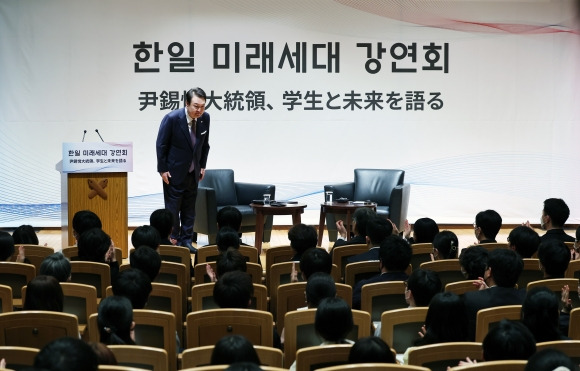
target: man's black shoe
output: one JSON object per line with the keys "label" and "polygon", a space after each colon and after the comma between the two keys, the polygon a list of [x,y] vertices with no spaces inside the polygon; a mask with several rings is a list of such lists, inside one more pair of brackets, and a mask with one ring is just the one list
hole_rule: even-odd
{"label": "man's black shoe", "polygon": [[183,244],[183,247],[187,247],[192,254],[197,254],[198,249],[194,247],[191,242],[187,242]]}

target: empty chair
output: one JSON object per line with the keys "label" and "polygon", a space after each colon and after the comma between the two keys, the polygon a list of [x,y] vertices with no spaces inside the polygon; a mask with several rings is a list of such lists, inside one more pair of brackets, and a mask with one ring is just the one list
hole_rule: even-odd
{"label": "empty chair", "polygon": [[22,302],[21,289],[36,276],[36,270],[33,265],[29,264],[10,262],[0,262],[0,284],[11,287],[14,307],[22,307]]}
{"label": "empty chair", "polygon": [[409,308],[392,310],[382,313],[381,318],[381,338],[394,349],[399,353],[404,353],[406,349],[413,345],[414,341],[418,337],[417,333],[424,324],[428,308],[426,307],[418,307],[416,308]]}
{"label": "empty chair", "polygon": [[49,342],[58,338],[67,336],[79,338],[79,330],[77,317],[73,314],[44,311],[20,311],[0,314],[0,346],[16,346],[36,348],[40,349]]}
{"label": "empty chair", "polygon": [[182,290],[182,304],[184,309],[187,302],[190,289],[191,282],[189,268],[183,264],[170,262],[162,261],[161,267],[158,275],[153,282],[175,285],[179,286]]}
{"label": "empty chair", "polygon": [[448,283],[462,281],[465,279],[461,271],[461,267],[458,259],[445,259],[443,260],[431,261],[423,263],[419,266],[423,269],[432,271],[437,272],[444,288]]}
{"label": "empty chair", "polygon": [[97,296],[95,287],[87,285],[69,282],[62,282],[60,285],[62,289],[64,297],[63,312],[76,315],[78,320],[80,333],[84,334],[88,324],[88,320],[91,314],[97,313]]}
{"label": "empty chair", "polygon": [[183,325],[187,308],[183,302],[183,297],[181,287],[174,285],[152,282],[152,289],[144,309],[173,313],[175,317],[176,327],[178,333],[181,339],[182,338],[183,332]]}
{"label": "empty chair", "polygon": [[380,322],[382,313],[390,310],[407,308],[409,305],[405,299],[405,285],[403,281],[391,281],[389,282],[381,282],[364,285],[361,292],[361,310],[365,311],[371,314],[371,318],[373,322]]}
{"label": "empty chair", "polygon": [[332,251],[332,263],[336,265],[338,269],[338,275],[340,279],[340,282],[344,282],[344,276],[345,268],[347,264],[347,260],[349,257],[357,255],[368,251],[369,249],[368,245],[364,244],[355,244],[353,245],[348,245],[335,247]]}
{"label": "empty chair", "polygon": [[97,298],[101,299],[101,298],[105,297],[107,287],[111,285],[111,278],[109,265],[102,263],[83,261],[71,261],[71,282],[89,285],[95,287],[97,294]]}
{"label": "empty chair", "polygon": [[32,245],[27,244],[23,245],[18,245],[15,249],[14,253],[11,260],[15,262],[19,252],[18,246],[23,246],[25,251],[25,255],[26,259],[30,262],[30,264],[34,265],[38,272],[40,268],[40,265],[45,258],[50,255],[54,253],[54,249],[51,247],[42,246],[38,245]]}

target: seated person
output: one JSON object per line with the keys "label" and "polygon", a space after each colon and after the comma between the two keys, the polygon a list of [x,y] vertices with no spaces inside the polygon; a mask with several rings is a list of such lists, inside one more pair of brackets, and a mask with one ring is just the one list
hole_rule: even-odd
{"label": "seated person", "polygon": [[302,309],[310,308],[317,308],[321,301],[324,299],[332,297],[336,297],[337,293],[336,289],[336,285],[333,278],[328,274],[320,272],[311,275],[307,282],[305,292],[307,307]]}
{"label": "seated person", "polygon": [[467,248],[462,249],[459,258],[462,273],[466,280],[476,280],[483,276],[487,268],[488,258],[489,253],[487,249],[478,245],[474,245]]}
{"label": "seated person", "polygon": [[[546,233],[540,237],[542,242],[548,240],[555,239],[564,242],[574,242],[574,237],[567,235],[563,228],[570,214],[569,208],[562,199],[553,198],[545,199],[541,219],[541,228],[546,230]],[[529,225],[528,221],[527,225]]]}
{"label": "seated person", "polygon": [[229,227],[238,232],[238,236],[240,237],[240,245],[248,245],[241,241],[241,235],[240,231],[243,217],[239,209],[233,206],[225,206],[220,209],[216,215],[218,231],[219,230],[224,227]]}
{"label": "seated person", "polygon": [[435,235],[433,242],[433,260],[452,259],[458,259],[458,239],[455,233],[451,231],[442,231]]}
{"label": "seated person", "polygon": [[144,225],[136,228],[133,232],[131,236],[131,241],[134,248],[136,249],[142,246],[147,246],[157,251],[161,241],[161,238],[158,231],[153,227],[149,225]]}
{"label": "seated person", "polygon": [[152,283],[158,275],[160,270],[162,261],[160,256],[158,252],[154,249],[146,245],[142,245],[137,248],[131,251],[130,256],[130,265],[132,268],[140,270],[146,274],[149,278]]}
{"label": "seated person", "polygon": [[[321,248],[312,248],[306,250],[302,256],[300,260],[300,268],[302,281],[307,281],[311,275],[318,272],[322,272],[327,274],[331,274],[332,268],[332,261],[330,255],[325,249]],[[291,280],[292,282],[296,282],[299,280],[293,276]],[[297,274],[294,268],[292,274],[295,275]]]}
{"label": "seated person", "polygon": [[433,297],[437,294],[442,292],[442,283],[437,273],[429,270],[418,268],[411,273],[406,281],[407,285],[405,293],[405,298],[410,308],[417,307],[427,307]]}
{"label": "seated person", "polygon": [[206,265],[206,272],[210,278],[211,282],[215,282],[224,274],[228,272],[235,271],[247,272],[247,266],[246,257],[241,254],[238,249],[233,248],[229,248],[222,254],[218,258],[216,265],[216,269],[215,273],[209,264]]}
{"label": "seated person", "polygon": [[352,300],[353,309],[360,309],[361,305],[361,294],[362,288],[365,284],[388,281],[404,281],[409,278],[405,272],[411,261],[412,251],[407,241],[396,235],[390,235],[381,243],[379,251],[379,264],[380,274],[367,280],[361,280],[353,289],[353,302]]}
{"label": "seated person", "polygon": [[[0,231],[0,261],[11,261],[12,255],[14,254],[15,248],[14,239],[9,233],[4,231]],[[23,263],[25,262],[25,258],[24,247],[20,245],[19,249],[19,253],[16,261]]]}
{"label": "seated person", "polygon": [[290,245],[295,253],[291,261],[300,261],[301,258],[305,251],[311,248],[316,248],[318,241],[318,236],[315,228],[311,226],[300,223],[302,224],[293,225],[288,232],[288,238],[290,241]]}
{"label": "seated person", "polygon": [[151,282],[148,276],[143,272],[137,269],[131,268],[119,273],[118,278],[112,283],[113,294],[116,296],[123,296],[129,299],[130,302],[133,309],[144,309],[147,303],[150,294],[152,290]]}
{"label": "seated person", "polygon": [[93,228],[97,228],[102,229],[102,223],[99,217],[93,212],[89,210],[82,210],[75,213],[72,220],[73,236],[77,242],[81,234],[88,230]]}
{"label": "seated person", "polygon": [[474,233],[477,239],[479,244],[486,243],[496,243],[496,237],[500,230],[502,225],[502,219],[500,215],[496,211],[492,210],[486,210],[479,212],[476,216],[474,226]]}
{"label": "seated person", "polygon": [[27,286],[23,306],[23,310],[39,310],[46,311],[63,312],[64,300],[64,295],[61,287],[57,279],[52,276],[40,275],[30,281]]}
{"label": "seated person", "polygon": [[353,214],[351,227],[353,236],[350,240],[347,239],[348,235],[351,231],[347,231],[342,220],[336,222],[338,237],[333,247],[357,244],[367,244],[366,237],[367,237],[366,228],[367,221],[377,216],[376,211],[370,208],[362,207],[355,210]]}
{"label": "seated person", "polygon": [[109,235],[99,228],[92,228],[82,233],[77,241],[78,247],[78,261],[88,261],[108,264],[110,266],[111,278],[111,282],[114,282],[119,272],[119,264],[116,259],[115,250],[114,245]]}
{"label": "seated person", "polygon": [[166,209],[156,209],[150,216],[150,225],[158,231],[160,238],[159,245],[176,245],[177,241],[175,240],[171,241],[170,237],[173,227],[173,215],[170,210]]}
{"label": "seated person", "polygon": [[439,232],[439,228],[437,224],[433,219],[429,218],[419,218],[413,226],[413,235],[411,238],[411,228],[407,221],[405,222],[404,231],[404,236],[407,241],[411,244],[420,243],[432,243],[435,236]]}
{"label": "seated person", "polygon": [[[216,238],[217,249],[220,254],[231,248],[235,249],[239,249],[240,245],[239,237],[237,231],[229,227],[224,227],[218,230]],[[198,265],[198,255],[196,254],[194,258],[194,265]],[[217,257],[209,256],[207,261],[217,260]]]}
{"label": "seated person", "polygon": [[510,231],[508,238],[508,248],[514,250],[523,258],[532,258],[537,251],[540,243],[540,238],[537,232],[536,233],[533,229],[526,226],[519,226]]}
{"label": "seated person", "polygon": [[71,279],[71,268],[70,261],[60,252],[49,255],[43,260],[40,266],[39,273],[41,275],[46,275],[55,277],[59,282],[69,282]]}
{"label": "seated person", "polygon": [[538,248],[538,256],[540,263],[540,267],[544,274],[544,279],[560,278],[564,278],[567,269],[571,258],[570,253],[570,249],[561,241],[556,239],[552,239],[541,242]]}
{"label": "seated person", "polygon": [[103,299],[99,305],[98,310],[98,325],[100,336],[100,342],[109,345],[135,345],[135,332],[134,334],[135,323],[133,320],[133,309],[129,300],[123,296],[111,296]]}
{"label": "seated person", "polygon": [[98,371],[98,362],[97,355],[89,345],[82,340],[71,337],[63,337],[52,341],[44,346],[35,357],[33,365],[35,369],[47,371]]}
{"label": "seated person", "polygon": [[222,338],[216,343],[212,352],[210,364],[215,365],[229,364],[239,362],[250,362],[258,365],[261,363],[258,355],[251,342],[245,337],[241,335],[229,335]]}
{"label": "seated person", "polygon": [[396,359],[389,346],[386,342],[379,337],[371,336],[359,339],[354,343],[350,351],[348,361],[349,364],[362,363],[397,363]]}
{"label": "seated person", "polygon": [[21,225],[14,230],[12,234],[14,241],[15,245],[20,245],[24,244],[31,245],[39,245],[39,240],[36,233],[34,229],[31,225]]}
{"label": "seated person", "polygon": [[580,370],[579,366],[567,355],[561,351],[553,348],[549,348],[537,352],[529,358],[524,371],[552,371],[556,370],[563,371],[576,371]]}
{"label": "seated person", "polygon": [[379,247],[386,238],[392,235],[393,227],[391,222],[379,216],[377,216],[367,221],[367,237],[366,239],[369,250],[366,252],[353,256],[347,258],[347,264],[350,263],[375,260],[379,260]]}
{"label": "seated person", "polygon": [[560,330],[559,298],[556,294],[546,287],[535,287],[528,291],[522,306],[521,322],[531,331],[535,339],[536,343],[540,342],[564,340],[569,340]]}

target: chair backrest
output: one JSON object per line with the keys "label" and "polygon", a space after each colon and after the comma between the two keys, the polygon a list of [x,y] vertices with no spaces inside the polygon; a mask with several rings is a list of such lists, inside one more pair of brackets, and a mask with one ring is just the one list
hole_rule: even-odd
{"label": "chair backrest", "polygon": [[177,369],[176,327],[176,322],[174,314],[166,312],[160,311],[141,309],[133,309],[133,319],[135,323],[135,341],[138,345],[164,349],[167,353],[168,357],[169,370],[173,370]]}
{"label": "chair backrest", "polygon": [[181,287],[174,285],[152,282],[152,290],[149,296],[148,300],[144,309],[173,313],[175,317],[175,324],[178,334],[180,334],[180,338],[182,338],[183,328],[183,323],[185,319],[185,313],[187,309],[186,303],[183,303],[183,297]]}
{"label": "chair backrest", "polygon": [[0,346],[18,346],[36,348],[40,349],[49,342],[58,338],[66,336],[79,337],[79,329],[76,315],[65,313],[45,311],[21,311],[0,314]]}
{"label": "chair backrest", "polygon": [[[197,367],[192,368],[182,369],[179,371],[219,371],[226,370],[226,369],[231,366],[226,364],[224,365],[213,365]],[[259,368],[264,371],[288,371],[287,368],[283,368],[268,366],[263,366],[263,365]]]}
{"label": "chair backrest", "polygon": [[169,371],[169,361],[167,352],[163,349],[151,347],[135,345],[108,345],[108,347],[113,353],[117,361],[120,366],[141,368],[156,371]]}
{"label": "chair backrest", "polygon": [[[206,284],[201,284],[193,286],[192,291],[192,298],[191,302],[192,312],[210,309],[219,309],[219,306],[214,302],[213,293],[215,283],[208,283]],[[266,311],[268,310],[267,301],[267,290],[264,285],[253,283],[254,291],[254,295],[252,298],[252,305],[251,309]]]}
{"label": "chair backrest", "polygon": [[99,365],[98,368],[99,371],[151,371],[146,369],[141,368],[131,367],[119,365]]}
{"label": "chair backrest", "polygon": [[279,334],[281,334],[284,327],[284,317],[286,313],[297,310],[299,308],[307,306],[306,298],[305,296],[306,282],[297,282],[280,285],[278,288],[277,293],[277,306],[275,319],[276,321],[276,328]]}
{"label": "chair backrest", "polygon": [[414,341],[418,338],[418,332],[424,324],[428,308],[426,307],[417,307],[415,308],[409,308],[392,310],[384,312],[381,316],[381,338],[394,349],[399,353],[404,353],[407,348],[413,345]]}
{"label": "chair backrest", "polygon": [[[76,246],[70,246],[62,249],[61,252],[65,257],[72,261],[74,260],[72,259],[78,257],[78,247]],[[118,263],[121,264],[123,260],[122,249],[118,247],[115,247],[115,256]]]}
{"label": "chair backrest", "polygon": [[417,366],[398,364],[374,363],[364,363],[360,364],[348,364],[336,366],[321,368],[317,371],[335,371],[352,370],[375,371],[431,371],[429,368]]}
{"label": "chair backrest", "polygon": [[[210,277],[206,273],[206,265],[209,264],[213,270],[217,274],[216,263],[217,262],[213,261],[211,262],[201,263],[197,264],[194,268],[194,272],[195,284],[199,284],[210,283],[211,281]],[[263,284],[263,269],[260,264],[256,263],[246,262],[246,271],[252,278],[252,283]]]}
{"label": "chair backrest", "polygon": [[580,340],[561,340],[559,341],[552,341],[536,343],[536,352],[546,349],[556,349],[564,353],[569,357],[570,357],[575,364],[580,364]]}
{"label": "chair backrest", "polygon": [[0,346],[0,359],[5,359],[7,363],[6,369],[12,369],[16,370],[24,368],[33,366],[34,362],[34,359],[40,350],[36,348],[27,347],[11,346]]}
{"label": "chair backrest", "polygon": [[572,340],[580,340],[580,308],[575,308],[570,311],[569,328],[568,337]]}
{"label": "chair backrest", "polygon": [[[308,309],[306,310],[287,312],[285,318],[285,332],[284,355],[284,366],[289,368],[294,361],[297,350],[302,348],[321,345],[322,340],[314,330],[314,325],[316,309]],[[371,322],[370,313],[358,310],[352,310],[354,326],[352,331],[346,338],[355,341],[363,337],[370,336]]]}
{"label": "chair backrest", "polygon": [[0,262],[0,284],[8,286],[12,289],[13,303],[15,307],[21,307],[22,305],[21,289],[36,276],[36,270],[34,265],[21,263],[9,262]]}
{"label": "chair backrest", "polygon": [[535,258],[524,258],[523,261],[523,269],[518,279],[517,284],[519,288],[526,288],[529,282],[531,282],[543,279],[543,273],[540,268],[539,259]]}
{"label": "chair backrest", "polygon": [[[535,287],[544,286],[556,293],[560,298],[562,289],[567,284],[569,288],[569,298],[572,302],[572,307],[575,308],[580,307],[580,301],[578,289],[579,279],[573,278],[562,278],[558,279],[546,279],[532,282],[528,283],[527,287],[527,291]],[[562,309],[563,304],[560,300],[560,309]]]}
{"label": "chair backrest", "polygon": [[[212,353],[214,349],[214,345],[185,349],[182,354],[181,365],[184,369],[203,366],[210,365]],[[283,367],[283,353],[280,349],[258,345],[254,345],[254,347],[262,365],[277,367]]]}
{"label": "chair backrest", "polygon": [[25,251],[25,256],[31,264],[35,266],[36,270],[39,271],[42,261],[48,256],[54,254],[55,250],[51,247],[37,245],[25,244],[23,245],[17,245],[11,258],[11,261],[15,261],[19,253],[19,249],[18,246],[23,246]]}
{"label": "chair backrest", "polygon": [[464,281],[459,281],[446,284],[445,287],[445,291],[448,292],[452,292],[460,296],[463,296],[466,292],[477,291],[478,287],[473,284],[474,280],[462,280]]}
{"label": "chair backrest", "polygon": [[580,260],[571,260],[568,266],[565,276],[567,278],[576,278],[576,279],[580,278]]}
{"label": "chair backrest", "polygon": [[187,344],[188,348],[206,345],[213,345],[225,335],[229,335],[238,334],[243,335],[255,345],[273,346],[273,318],[270,312],[248,309],[214,309],[189,313],[187,316],[186,334]]}
{"label": "chair backrest", "polygon": [[354,200],[370,200],[381,206],[386,206],[390,205],[391,192],[395,187],[404,183],[404,179],[405,171],[401,170],[387,169],[355,169],[354,172]]}
{"label": "chair backrest", "polygon": [[279,263],[290,261],[293,257],[295,253],[289,244],[285,246],[281,246],[273,247],[263,250],[265,251],[266,267],[267,268],[274,264]]}
{"label": "chair backrest", "polygon": [[342,298],[352,309],[352,300],[353,290],[352,286],[341,283],[335,283],[336,287],[337,295],[337,297]]}
{"label": "chair backrest", "polygon": [[344,282],[344,273],[348,258],[368,251],[369,249],[368,245],[364,244],[356,244],[352,245],[348,245],[340,246],[335,247],[332,251],[332,263],[336,265],[338,269],[338,274],[340,278],[340,282]]}
{"label": "chair backrest", "polygon": [[432,243],[416,243],[411,245],[412,251],[412,255],[410,263],[413,270],[417,269],[424,263],[432,261],[431,256],[433,252],[433,248],[434,248]]}
{"label": "chair backrest", "polygon": [[[217,261],[220,253],[216,245],[207,245],[209,246],[199,247],[197,254],[197,264],[209,262],[213,261]],[[247,262],[258,263],[258,250],[252,246],[240,245],[239,252],[246,258]]]}
{"label": "chair backrest", "polygon": [[161,245],[158,247],[158,251],[163,261],[167,261],[171,262],[185,264],[188,268],[191,264],[191,254],[188,248],[180,246],[168,245]]}
{"label": "chair backrest", "polygon": [[523,371],[527,365],[527,361],[521,360],[505,360],[501,361],[487,361],[469,365],[452,367],[447,370],[452,371],[465,371],[469,370],[478,371],[503,371],[507,370],[514,371]]}
{"label": "chair backrest", "polygon": [[0,309],[1,313],[4,313],[13,311],[13,309],[12,288],[10,286],[4,285],[0,285]]}
{"label": "chair backrest", "polygon": [[501,306],[483,309],[477,311],[475,341],[481,343],[491,328],[495,327],[502,319],[517,320],[518,322],[521,318],[521,311],[522,305],[509,305],[505,306]]}
{"label": "chair backrest", "polygon": [[371,314],[371,318],[373,322],[380,322],[382,313],[390,310],[407,308],[408,304],[405,299],[405,285],[403,281],[389,281],[387,282],[381,282],[364,285],[361,291],[361,310],[365,311]]}
{"label": "chair backrest", "polygon": [[238,205],[234,176],[234,171],[230,169],[206,169],[204,177],[199,183],[199,187],[211,188],[215,190],[216,204],[217,206]]}
{"label": "chair backrest", "polygon": [[63,291],[64,298],[63,307],[63,312],[76,315],[78,320],[80,333],[83,334],[88,324],[88,320],[91,314],[97,313],[97,292],[95,287],[88,285],[69,282],[62,282],[60,285]]}
{"label": "chair backrest", "polygon": [[162,261],[161,266],[159,273],[153,282],[175,285],[179,286],[182,290],[182,303],[184,309],[188,299],[188,295],[190,292],[191,281],[190,277],[189,266],[185,266],[184,264]]}
{"label": "chair backrest", "polygon": [[266,279],[267,286],[270,299],[270,311],[273,315],[277,315],[277,292],[280,285],[291,283],[290,274],[291,276],[292,266],[294,265],[297,272],[297,276],[298,280],[302,280],[302,276],[299,269],[299,264],[296,262],[284,262],[274,264],[267,270]]}
{"label": "chair backrest", "polygon": [[354,288],[358,282],[379,275],[380,273],[379,260],[374,260],[372,261],[364,261],[360,262],[350,263],[345,266],[344,277],[344,283]]}
{"label": "chair backrest", "polygon": [[314,370],[323,367],[328,367],[338,365],[342,365],[348,363],[348,359],[352,344],[342,344],[338,345],[331,345],[307,347],[298,350],[296,354],[296,370]]}
{"label": "chair backrest", "polygon": [[489,251],[491,251],[500,248],[508,248],[508,244],[506,243],[501,243],[495,242],[497,243],[482,243],[478,245],[482,247],[483,247]]}
{"label": "chair backrest", "polygon": [[408,355],[408,364],[411,365],[427,367],[433,371],[446,371],[448,366],[458,365],[459,361],[465,361],[467,356],[472,360],[482,361],[482,344],[474,342],[450,342],[445,343],[425,345],[411,348]]}
{"label": "chair backrest", "polygon": [[420,264],[420,268],[433,271],[437,273],[442,283],[442,286],[445,287],[449,283],[466,280],[462,273],[460,264],[458,259],[441,259],[443,260],[431,261]]}
{"label": "chair backrest", "polygon": [[82,261],[71,261],[71,282],[89,285],[96,288],[97,296],[98,299],[105,297],[106,288],[111,285],[111,278],[109,265],[102,263]]}

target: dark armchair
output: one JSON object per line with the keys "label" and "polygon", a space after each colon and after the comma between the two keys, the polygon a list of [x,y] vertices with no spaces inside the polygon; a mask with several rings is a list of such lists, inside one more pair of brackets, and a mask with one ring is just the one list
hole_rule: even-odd
{"label": "dark armchair", "polygon": [[[405,171],[401,170],[381,169],[354,169],[354,182],[336,184],[324,186],[324,191],[333,191],[333,199],[346,198],[351,201],[364,201],[369,200],[377,203],[377,214],[389,219],[402,231],[405,219],[407,218],[410,190],[410,184],[404,184],[404,179]],[[326,223],[330,241],[335,241],[337,237],[336,220],[343,219],[347,216],[328,213],[326,215]]]}
{"label": "dark armchair", "polygon": [[[265,193],[271,194],[271,199],[275,199],[275,186],[270,184],[259,184],[234,182],[234,171],[230,169],[214,169],[210,170],[206,170],[204,178],[199,184],[196,205],[196,215],[194,227],[195,232],[208,235],[209,244],[216,244],[217,222],[216,218],[218,210],[225,206],[235,206],[242,214],[242,222],[240,232],[255,232],[256,221],[256,217],[252,209],[249,205],[253,200],[262,200]],[[273,217],[269,216],[265,218],[263,242],[270,242],[273,221]]]}

